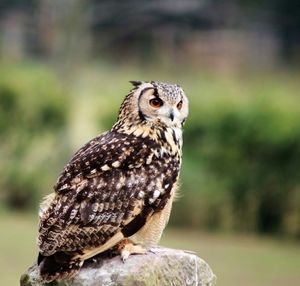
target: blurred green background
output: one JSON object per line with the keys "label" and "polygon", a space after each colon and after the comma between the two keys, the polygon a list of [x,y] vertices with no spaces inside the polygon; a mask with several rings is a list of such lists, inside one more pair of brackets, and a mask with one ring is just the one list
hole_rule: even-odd
{"label": "blurred green background", "polygon": [[239,0],[221,1],[213,0],[109,1],[58,0],[20,1],[1,0],[0,7],[0,227],[0,285],[17,285],[20,276],[38,255],[35,244],[38,205],[44,196],[50,193],[59,173],[75,151],[94,136],[110,128],[116,117],[120,103],[131,88],[128,80],[156,80],[181,84],[190,100],[190,114],[184,131],[184,156],[182,169],[180,198],[174,205],[170,223],[162,241],[167,246],[193,250],[208,262],[218,277],[218,285],[296,285],[300,280],[300,175],[300,5],[298,1]]}

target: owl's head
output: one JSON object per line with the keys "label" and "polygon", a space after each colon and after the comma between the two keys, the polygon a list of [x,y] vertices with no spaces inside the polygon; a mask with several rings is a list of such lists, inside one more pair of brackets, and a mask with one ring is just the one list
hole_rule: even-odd
{"label": "owl's head", "polygon": [[148,82],[134,81],[130,81],[134,86],[134,88],[130,94],[126,97],[121,107],[119,117],[119,121],[122,120],[127,122],[132,122],[132,124],[138,124],[140,123],[154,126],[159,125],[163,125],[167,127],[182,127],[188,115],[188,100],[182,88],[175,84],[169,84],[153,81]]}

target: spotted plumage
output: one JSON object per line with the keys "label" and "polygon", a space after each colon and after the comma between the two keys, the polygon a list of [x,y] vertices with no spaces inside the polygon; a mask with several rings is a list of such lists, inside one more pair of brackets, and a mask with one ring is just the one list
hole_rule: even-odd
{"label": "spotted plumage", "polygon": [[125,98],[121,106],[118,118],[111,130],[93,139],[80,149],[62,171],[54,188],[55,192],[47,197],[41,205],[38,241],[40,273],[43,279],[49,281],[72,276],[79,270],[85,260],[116,246],[124,260],[132,253],[144,253],[144,247],[158,243],[164,228],[169,218],[173,199],[176,191],[181,162],[182,134],[182,127],[188,114],[188,101],[183,91],[179,86],[156,82],[143,82],[133,81],[134,88]]}

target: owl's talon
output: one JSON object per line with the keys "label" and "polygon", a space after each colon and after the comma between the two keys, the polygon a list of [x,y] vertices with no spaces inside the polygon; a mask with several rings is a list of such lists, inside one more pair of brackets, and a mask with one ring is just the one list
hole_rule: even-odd
{"label": "owl's talon", "polygon": [[150,248],[149,250],[148,248],[148,252],[153,253],[151,254],[156,254],[157,253],[154,249]]}
{"label": "owl's talon", "polygon": [[130,256],[130,252],[126,250],[123,250],[121,253],[121,258],[123,263],[125,263],[129,256]]}
{"label": "owl's talon", "polygon": [[126,239],[119,244],[119,249],[121,256],[122,261],[125,263],[125,262],[129,257],[132,254],[144,254],[148,251],[145,248],[140,245],[136,245],[131,242],[130,240]]}

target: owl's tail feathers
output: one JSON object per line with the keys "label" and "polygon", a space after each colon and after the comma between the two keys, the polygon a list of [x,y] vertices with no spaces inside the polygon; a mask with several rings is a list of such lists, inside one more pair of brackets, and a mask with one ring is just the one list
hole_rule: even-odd
{"label": "owl's tail feathers", "polygon": [[73,277],[80,269],[84,262],[77,253],[57,252],[54,254],[49,256],[45,256],[39,253],[38,259],[38,263],[40,271],[40,275],[43,281],[49,282],[55,280],[68,279]]}

